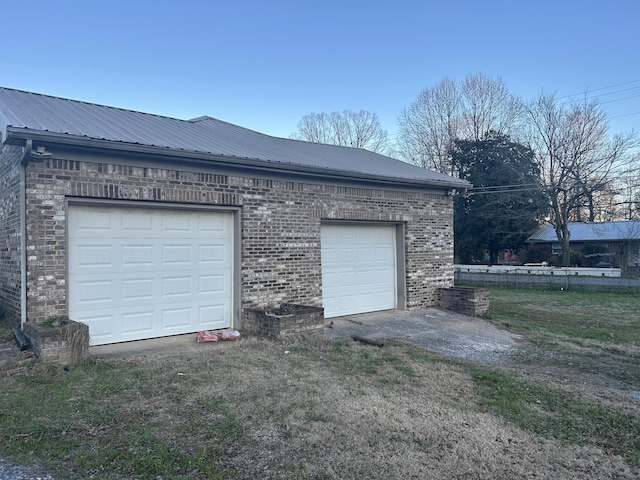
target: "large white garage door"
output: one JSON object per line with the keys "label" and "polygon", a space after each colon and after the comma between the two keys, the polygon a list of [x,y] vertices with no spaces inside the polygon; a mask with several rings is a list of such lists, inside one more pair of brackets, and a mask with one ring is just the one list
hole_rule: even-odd
{"label": "large white garage door", "polygon": [[397,271],[396,264],[395,229],[394,225],[322,225],[321,232],[322,277],[323,285],[323,302],[326,318],[390,309],[396,308],[397,289],[396,284]]}
{"label": "large white garage door", "polygon": [[233,222],[232,213],[171,209],[132,208],[71,205],[68,217],[68,267],[69,317],[89,324],[92,345],[105,344],[230,327],[232,308]]}

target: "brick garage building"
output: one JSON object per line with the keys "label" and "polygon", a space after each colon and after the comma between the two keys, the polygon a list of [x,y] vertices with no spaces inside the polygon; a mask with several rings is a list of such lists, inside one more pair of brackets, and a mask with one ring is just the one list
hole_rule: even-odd
{"label": "brick garage building", "polygon": [[25,322],[40,323],[61,313],[88,324],[94,345],[229,327],[244,329],[248,310],[288,303],[325,308],[325,318],[386,309],[414,309],[435,306],[437,288],[453,285],[453,234],[452,193],[468,187],[468,183],[360,149],[323,145],[268,136],[208,117],[181,120],[15,90],[0,87],[0,300]]}

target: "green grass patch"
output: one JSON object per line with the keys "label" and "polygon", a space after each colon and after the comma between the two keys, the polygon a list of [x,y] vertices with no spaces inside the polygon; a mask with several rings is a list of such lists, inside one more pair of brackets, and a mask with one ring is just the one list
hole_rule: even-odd
{"label": "green grass patch", "polygon": [[[640,296],[626,293],[607,293],[555,290],[527,290],[503,288],[490,288],[490,299],[489,320],[499,326],[524,335],[527,341],[538,348],[538,352],[530,357],[530,362],[535,363],[543,362],[557,367],[573,369],[578,372],[601,375],[616,381],[628,383],[640,390]],[[548,353],[544,359],[540,356]]]}
{"label": "green grass patch", "polygon": [[[9,454],[27,463],[32,459],[51,465],[62,463],[79,477],[94,475],[104,478],[121,478],[134,476],[142,478],[199,478],[227,478],[219,464],[222,447],[240,437],[242,430],[229,409],[220,404],[207,404],[218,412],[215,421],[203,420],[200,406],[186,407],[183,402],[186,390],[174,397],[168,394],[179,380],[171,380],[163,370],[138,368],[130,364],[90,360],[69,372],[49,366],[36,365],[28,375],[11,377],[6,381],[3,395],[3,425],[0,431],[5,454]],[[208,438],[210,443],[190,444],[188,436],[175,436],[176,430],[196,430],[199,438]],[[70,472],[56,471],[65,478]]]}
{"label": "green grass patch", "polygon": [[491,288],[489,317],[494,322],[515,330],[541,331],[565,335],[574,339],[585,339],[612,342],[640,342],[640,295],[578,292],[555,289],[551,290],[528,290],[501,288]]}
{"label": "green grass patch", "polygon": [[640,417],[623,412],[615,408],[608,408],[599,403],[585,398],[581,395],[546,386],[540,386],[524,380],[515,375],[482,368],[468,367],[473,378],[477,393],[482,399],[481,403],[489,412],[503,416],[517,426],[546,437],[550,436],[567,443],[582,445],[593,445],[603,448],[606,452],[621,455],[633,464],[640,465]]}

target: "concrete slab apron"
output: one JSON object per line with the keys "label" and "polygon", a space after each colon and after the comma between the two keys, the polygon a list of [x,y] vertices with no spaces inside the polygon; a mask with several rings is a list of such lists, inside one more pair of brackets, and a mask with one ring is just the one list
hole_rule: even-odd
{"label": "concrete slab apron", "polygon": [[393,310],[334,318],[327,322],[333,321],[333,328],[325,328],[326,337],[349,337],[355,335],[367,338],[394,338],[410,342],[424,348],[450,356],[486,363],[501,363],[506,361],[522,340],[520,336],[498,328],[485,320],[438,309],[410,311]]}

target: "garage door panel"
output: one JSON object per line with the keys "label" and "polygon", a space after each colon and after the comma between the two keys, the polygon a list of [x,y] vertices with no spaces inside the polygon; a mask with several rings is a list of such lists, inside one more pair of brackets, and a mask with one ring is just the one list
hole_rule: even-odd
{"label": "garage door panel", "polygon": [[84,237],[88,236],[94,238],[97,232],[100,232],[104,234],[108,234],[114,229],[114,225],[112,225],[112,217],[109,211],[102,209],[96,209],[90,217],[83,219],[82,223],[76,226],[75,233],[77,237]]}
{"label": "garage door panel", "polygon": [[134,244],[132,243],[121,244],[121,265],[125,268],[129,267],[152,266],[154,263],[154,245],[147,243]]}
{"label": "garage door panel", "polygon": [[226,277],[223,275],[198,275],[198,293],[205,295],[216,294],[226,296],[228,293],[228,286],[226,283]]}
{"label": "garage door panel", "polygon": [[119,324],[115,322],[115,315],[110,315],[100,311],[96,312],[90,311],[86,311],[81,315],[74,317],[74,320],[80,321],[86,323],[90,326],[90,332],[92,343],[97,344],[109,343],[115,338],[119,337],[120,333],[117,329]]}
{"label": "garage door panel", "polygon": [[353,272],[339,272],[336,276],[338,280],[336,285],[344,289],[350,289],[356,282],[357,277],[357,273],[352,271]]}
{"label": "garage door panel", "polygon": [[222,304],[204,305],[198,307],[198,314],[199,324],[205,329],[216,329],[225,328],[225,320],[230,314],[229,306],[221,303]]}
{"label": "garage door panel", "polygon": [[177,308],[171,308],[163,309],[162,314],[162,330],[168,330],[175,329],[182,330],[186,327],[190,327],[191,313],[192,308],[190,305]]}
{"label": "garage door panel", "polygon": [[361,264],[372,263],[375,261],[376,257],[374,248],[369,247],[364,247],[357,250],[354,249],[354,254],[357,258],[357,259]]}
{"label": "garage door panel", "polygon": [[190,233],[192,229],[190,219],[190,217],[186,215],[184,216],[180,216],[163,214],[161,217],[161,231],[164,233],[169,233],[178,232],[181,234]]}
{"label": "garage door panel", "polygon": [[325,317],[329,318],[343,315],[395,308],[397,295],[396,272],[395,225],[322,225],[321,230],[321,241],[323,292],[323,302],[325,310]]}
{"label": "garage door panel", "polygon": [[133,215],[120,216],[120,231],[123,233],[129,234],[141,232],[152,232],[154,229],[154,217],[150,215],[139,215],[131,214]]}
{"label": "garage door panel", "polygon": [[376,262],[386,262],[389,266],[393,262],[395,257],[394,252],[387,248],[378,247],[374,251],[374,258]]}
{"label": "garage door panel", "polygon": [[155,314],[155,310],[145,310],[143,311],[136,311],[122,314],[122,334],[125,336],[132,336],[141,334],[146,335],[152,334],[154,327],[153,323]]}
{"label": "garage door panel", "polygon": [[77,266],[80,268],[85,268],[89,269],[105,267],[111,267],[113,264],[113,256],[112,245],[94,245],[85,243],[83,244],[77,245]]}
{"label": "garage door panel", "polygon": [[163,277],[161,283],[162,287],[161,290],[161,294],[164,298],[181,297],[188,297],[192,294],[191,279],[191,275],[185,275],[183,276],[171,276]]}
{"label": "garage door panel", "polygon": [[198,222],[198,231],[203,232],[212,233],[216,233],[221,234],[225,236],[228,234],[228,230],[229,226],[222,219],[213,217],[199,217]]}
{"label": "garage door panel", "polygon": [[154,278],[134,278],[130,279],[122,279],[122,295],[121,297],[122,301],[148,301],[154,298]]}
{"label": "garage door panel", "polygon": [[349,261],[357,255],[357,253],[356,249],[352,248],[338,247],[337,252],[337,261],[340,262],[347,262]]}
{"label": "garage door panel", "polygon": [[374,279],[374,283],[380,288],[384,287],[385,291],[387,289],[386,287],[395,283],[392,278],[394,272],[387,270],[383,270],[379,269],[371,272],[368,274]]}
{"label": "garage door panel", "polygon": [[357,281],[358,285],[362,286],[366,286],[367,285],[373,287],[376,283],[376,279],[373,273],[373,272],[364,270],[366,271],[362,271],[358,272],[357,277]]}
{"label": "garage door panel", "polygon": [[193,332],[210,328],[225,328],[231,326],[233,235],[233,218],[231,213],[222,212],[83,206],[72,206],[69,211],[69,316],[88,324],[93,345]]}
{"label": "garage door panel", "polygon": [[93,305],[100,303],[112,303],[114,294],[114,288],[113,281],[104,279],[106,280],[95,280],[77,281],[77,292],[76,301],[81,304],[83,303],[87,304],[89,303]]}
{"label": "garage door panel", "polygon": [[200,264],[217,263],[224,262],[227,256],[225,246],[205,244],[198,246],[198,256]]}
{"label": "garage door panel", "polygon": [[188,265],[192,262],[191,257],[191,250],[192,246],[188,244],[166,244],[161,246],[161,265],[172,266]]}

